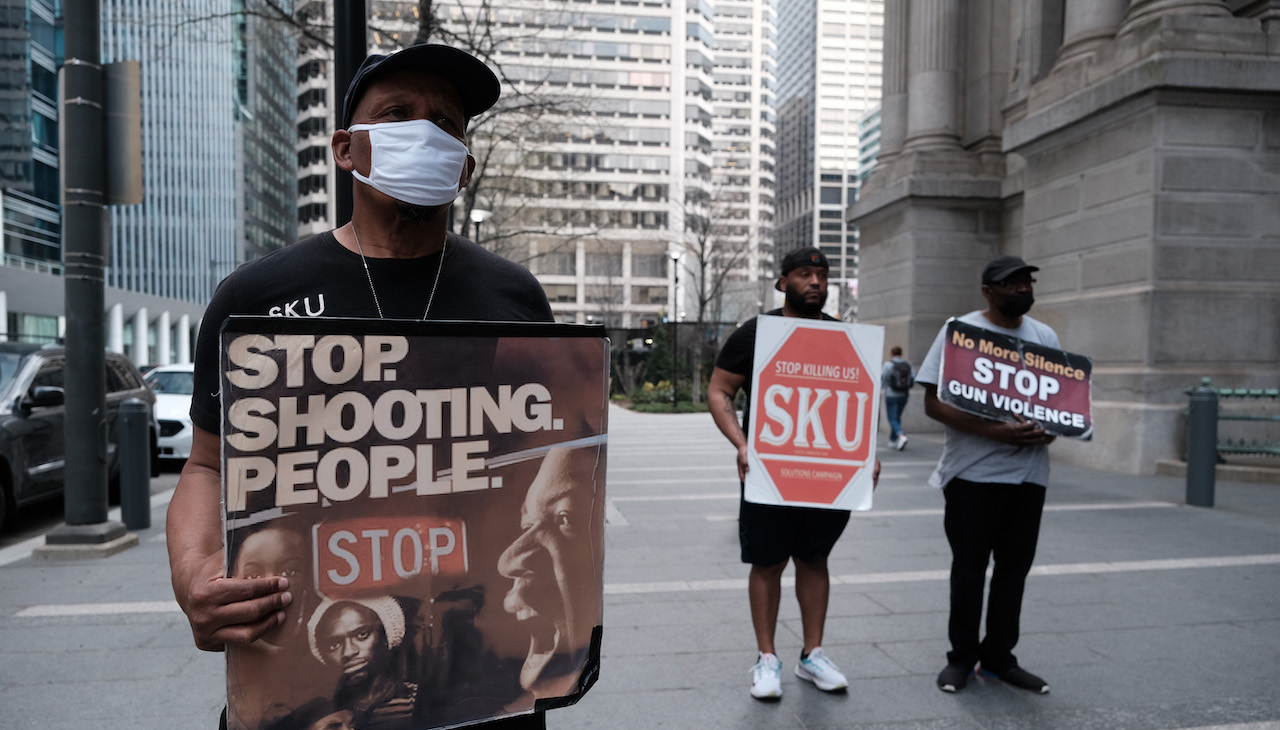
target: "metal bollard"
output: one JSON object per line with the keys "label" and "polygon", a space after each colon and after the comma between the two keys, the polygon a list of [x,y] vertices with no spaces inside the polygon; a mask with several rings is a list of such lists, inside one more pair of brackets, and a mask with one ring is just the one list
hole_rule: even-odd
{"label": "metal bollard", "polygon": [[138,398],[130,398],[122,403],[119,411],[117,456],[119,464],[120,498],[122,518],[126,528],[132,530],[146,529],[151,526],[150,509],[150,457],[149,420],[150,410],[146,402]]}
{"label": "metal bollard", "polygon": [[1210,386],[1210,378],[1204,376],[1201,386],[1192,390],[1190,396],[1186,477],[1186,503],[1191,506],[1214,507],[1217,449],[1218,395]]}

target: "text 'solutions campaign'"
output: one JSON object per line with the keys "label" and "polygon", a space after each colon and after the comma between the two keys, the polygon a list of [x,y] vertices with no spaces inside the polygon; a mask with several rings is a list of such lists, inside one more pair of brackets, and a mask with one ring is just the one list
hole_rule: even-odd
{"label": "text 'solutions campaign'", "polygon": [[586,693],[598,674],[603,599],[603,539],[609,345],[600,328],[546,324],[385,322],[369,320],[232,317],[223,328],[221,360],[224,514],[227,575],[235,577],[286,576],[293,599],[284,622],[253,645],[230,647],[227,659],[228,717],[230,728],[310,727],[326,717],[344,727],[445,728],[570,704]]}
{"label": "text 'solutions campaign'", "polygon": [[749,468],[744,483],[745,500],[762,504],[806,506],[848,510],[865,510],[871,507],[876,434],[880,402],[880,369],[878,358],[883,349],[883,327],[831,321],[763,315],[758,318],[753,366],[748,441]]}
{"label": "text 'solutions campaign'", "polygon": [[1091,439],[1093,428],[1091,414],[1091,382],[1092,362],[1089,357],[1039,345],[952,319],[947,322],[938,393],[939,400],[959,409],[994,420],[1013,421],[1021,418],[1037,422],[1048,433],[1085,440]]}

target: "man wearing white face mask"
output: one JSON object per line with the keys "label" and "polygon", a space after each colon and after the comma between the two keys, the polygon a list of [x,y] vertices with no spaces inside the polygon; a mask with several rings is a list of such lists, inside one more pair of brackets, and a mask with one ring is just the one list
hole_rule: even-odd
{"label": "man wearing white face mask", "polygon": [[[447,231],[449,209],[460,190],[469,183],[475,164],[466,147],[467,122],[496,103],[500,90],[496,76],[480,61],[461,50],[439,45],[417,45],[387,56],[373,55],[365,60],[347,90],[343,108],[343,126],[331,138],[335,164],[355,177],[351,223],[298,242],[244,265],[222,282],[205,312],[196,349],[195,390],[190,414],[195,428],[192,451],[168,510],[167,530],[172,582],[178,603],[187,614],[198,648],[219,652],[228,644],[250,644],[280,624],[293,597],[285,577],[223,578],[218,377],[218,330],[225,319],[232,314],[491,321],[552,321],[550,308],[540,285],[527,270]],[[504,728],[545,728],[542,713],[492,724]]]}

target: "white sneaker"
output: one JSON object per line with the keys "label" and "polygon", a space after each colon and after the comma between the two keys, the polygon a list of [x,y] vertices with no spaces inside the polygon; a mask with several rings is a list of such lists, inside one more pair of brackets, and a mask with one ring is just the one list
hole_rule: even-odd
{"label": "white sneaker", "polygon": [[908,441],[907,435],[901,434],[899,438],[895,445],[897,450],[900,451],[904,449]]}
{"label": "white sneaker", "polygon": [[840,672],[838,668],[826,655],[822,647],[817,647],[797,664],[795,671],[796,676],[804,680],[812,682],[820,689],[826,691],[836,691],[846,689],[848,685],[846,677]]}
{"label": "white sneaker", "polygon": [[760,653],[757,663],[751,668],[752,678],[751,696],[758,699],[777,699],[782,696],[781,679],[781,672],[782,664],[778,657],[771,653]]}

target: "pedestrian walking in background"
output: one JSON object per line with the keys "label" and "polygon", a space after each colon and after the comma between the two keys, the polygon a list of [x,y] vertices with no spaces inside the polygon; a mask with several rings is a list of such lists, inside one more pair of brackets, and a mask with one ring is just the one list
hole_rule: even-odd
{"label": "pedestrian walking in background", "polygon": [[891,359],[885,362],[882,370],[881,383],[885,395],[886,413],[890,426],[890,445],[900,451],[904,449],[908,441],[901,425],[901,416],[909,399],[909,391],[915,381],[915,370],[903,357],[902,347],[894,346],[891,350]]}
{"label": "pedestrian walking in background", "polygon": [[[803,648],[794,674],[825,691],[844,691],[848,680],[821,648],[830,588],[827,557],[849,521],[849,511],[804,507],[753,504],[740,497],[739,530],[742,561],[751,565],[748,581],[749,601],[758,650],[757,661],[752,670],[751,696],[761,700],[778,699],[782,696],[781,677],[782,662],[776,654],[775,635],[781,596],[781,579],[789,560],[795,563],[795,590],[801,613]],[[758,318],[752,318],[731,335],[717,358],[708,389],[709,408],[718,427],[737,449],[737,468],[741,489],[748,467],[748,444],[751,380]],[[833,320],[821,311],[827,297],[829,263],[817,247],[794,250],[783,258],[780,277],[775,287],[785,294],[784,306],[765,315]],[[734,400],[740,390],[748,394],[741,425],[737,421]],[[878,460],[872,475],[878,478]]]}
{"label": "pedestrian walking in background", "polygon": [[[944,451],[929,483],[943,489],[945,500],[944,527],[951,551],[949,636],[952,648],[936,683],[941,691],[953,693],[963,689],[975,668],[1018,688],[1048,694],[1049,686],[1044,680],[1020,667],[1012,651],[1019,640],[1020,615],[1025,581],[1034,559],[1049,472],[1048,445],[1056,438],[1034,422],[1018,417],[1016,422],[996,421],[965,412],[941,402],[937,395],[946,328],[944,324],[923,361],[918,377],[925,389],[925,414],[945,425]],[[1034,302],[1032,273],[1039,270],[1017,257],[1002,256],[989,262],[982,274],[981,291],[989,306],[958,317],[960,322],[1057,349],[1060,341],[1051,327],[1026,315]],[[987,605],[986,636],[979,641],[986,571],[993,557],[994,565]]]}

